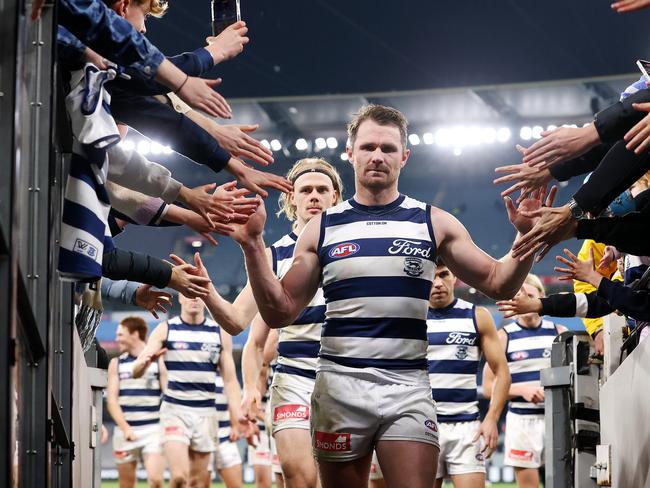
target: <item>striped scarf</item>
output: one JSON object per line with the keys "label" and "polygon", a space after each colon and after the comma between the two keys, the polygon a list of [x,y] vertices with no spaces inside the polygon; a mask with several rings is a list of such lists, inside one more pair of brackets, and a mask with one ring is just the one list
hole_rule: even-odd
{"label": "striped scarf", "polygon": [[70,281],[94,282],[102,276],[102,257],[105,252],[111,251],[114,247],[107,220],[110,209],[110,202],[105,186],[108,170],[107,149],[120,141],[119,132],[110,112],[110,96],[103,86],[105,82],[112,80],[116,75],[116,71],[110,68],[104,72],[91,64],[86,64],[83,71],[83,76],[66,98],[66,107],[71,119],[74,138],[73,151],[66,187],[62,220],[58,270],[62,279]]}

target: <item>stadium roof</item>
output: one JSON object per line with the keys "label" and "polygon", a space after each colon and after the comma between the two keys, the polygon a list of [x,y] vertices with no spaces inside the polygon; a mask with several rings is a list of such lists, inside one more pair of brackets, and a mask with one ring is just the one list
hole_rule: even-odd
{"label": "stadium roof", "polygon": [[[599,77],[634,72],[636,60],[650,58],[647,27],[650,11],[621,15],[612,12],[609,0],[548,0],[543,2],[524,0],[442,2],[426,0],[413,0],[406,2],[379,2],[375,0],[333,0],[285,1],[241,0],[241,11],[250,28],[251,43],[240,57],[214,71],[225,80],[221,90],[230,98],[350,93],[368,93]],[[201,46],[210,31],[209,0],[172,1],[170,11],[162,20],[149,20],[147,35],[169,55]]]}

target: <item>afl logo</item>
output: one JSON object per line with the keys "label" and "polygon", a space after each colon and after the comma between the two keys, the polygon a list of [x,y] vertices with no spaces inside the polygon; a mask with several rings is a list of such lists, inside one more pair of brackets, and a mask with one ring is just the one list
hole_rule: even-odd
{"label": "afl logo", "polygon": [[352,242],[348,242],[346,243],[339,244],[330,250],[328,254],[332,258],[341,258],[346,257],[352,255],[356,253],[360,250],[360,246],[356,243]]}
{"label": "afl logo", "polygon": [[428,420],[425,420],[424,425],[429,429],[434,432],[438,432],[438,428],[436,422],[430,419],[426,419]]}

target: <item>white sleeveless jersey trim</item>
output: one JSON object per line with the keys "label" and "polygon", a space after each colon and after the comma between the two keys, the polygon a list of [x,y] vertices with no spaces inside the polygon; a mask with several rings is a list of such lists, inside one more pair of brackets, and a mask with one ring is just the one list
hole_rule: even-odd
{"label": "white sleeveless jersey trim", "polygon": [[[279,329],[277,368],[277,381],[283,380],[282,375],[296,375],[315,379],[317,358],[320,347],[321,332],[325,314],[325,303],[322,288],[319,288],[309,304],[292,325]],[[289,269],[293,261],[293,254],[297,237],[293,232],[284,236],[273,244],[271,248],[273,259],[273,268],[280,279]]]}
{"label": "white sleeveless jersey trim", "polygon": [[214,415],[215,409],[217,367],[222,346],[219,325],[208,317],[202,324],[185,324],[179,316],[168,320],[168,333],[166,343],[168,350],[165,355],[165,363],[168,373],[168,386],[163,398],[163,406],[167,409],[187,409],[204,415]]}
{"label": "white sleeveless jersey trim", "polygon": [[[558,333],[556,324],[547,320],[542,320],[540,326],[532,329],[521,327],[515,322],[507,324],[503,328],[507,335],[508,340],[506,350],[506,355],[512,379],[512,384],[528,385],[540,387],[540,370],[550,367],[551,346]],[[544,405],[525,401],[521,396],[510,401],[508,410],[520,414],[539,414],[544,412]]]}
{"label": "white sleeveless jersey trim", "polygon": [[318,251],[322,269],[324,295],[327,305],[322,337],[319,370],[369,375],[376,379],[410,383],[422,379],[422,370],[426,369],[426,319],[429,293],[435,269],[435,244],[428,205],[402,195],[393,203],[381,207],[365,207],[350,199],[322,213]]}
{"label": "white sleeveless jersey trim", "polygon": [[433,398],[436,402],[438,421],[447,422],[472,421],[479,418],[477,390],[477,376],[481,352],[480,347],[480,338],[476,323],[474,305],[461,299],[457,299],[448,306],[440,309],[429,309],[427,321],[428,349],[428,369]]}
{"label": "white sleeveless jersey trim", "polygon": [[119,392],[118,402],[123,412],[125,420],[134,428],[141,426],[156,424],[159,422],[159,412],[162,392],[160,387],[158,362],[154,362],[146,369],[144,375],[139,378],[132,378],[133,364],[136,358],[128,353],[124,353],[118,357],[118,372]]}

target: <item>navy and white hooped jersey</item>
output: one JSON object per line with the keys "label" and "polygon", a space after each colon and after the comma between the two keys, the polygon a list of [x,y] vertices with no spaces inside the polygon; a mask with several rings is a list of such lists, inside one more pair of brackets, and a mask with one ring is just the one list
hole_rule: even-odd
{"label": "navy and white hooped jersey", "polygon": [[185,324],[178,315],[168,321],[168,332],[165,346],[168,350],[165,355],[165,363],[168,373],[168,382],[167,389],[163,397],[163,403],[166,408],[173,408],[190,409],[203,415],[210,415],[215,413],[216,385],[217,368],[222,347],[221,343],[220,328],[216,322],[207,317],[202,324]]}
{"label": "navy and white hooped jersey", "polygon": [[[325,317],[325,301],[322,289],[319,287],[312,300],[295,321],[292,325],[279,329],[277,367],[276,372],[279,381],[284,374],[297,375],[315,380],[317,360],[320,347],[321,330]],[[291,232],[280,239],[270,247],[273,259],[273,270],[280,279],[289,269],[293,261],[293,255],[297,237],[295,233]]]}
{"label": "navy and white hooped jersey", "polygon": [[[542,320],[541,324],[534,328],[525,328],[515,322],[507,324],[503,328],[507,335],[506,356],[512,379],[512,385],[523,384],[540,387],[540,371],[551,366],[551,349],[553,341],[558,334],[557,325],[547,320]],[[525,401],[522,396],[510,400],[509,410],[518,414],[544,414],[544,404],[536,404]]]}
{"label": "navy and white hooped jersey", "polygon": [[429,309],[427,318],[428,352],[428,369],[433,398],[436,403],[437,418],[439,422],[453,422],[472,421],[479,418],[477,391],[477,376],[481,352],[480,347],[480,339],[475,316],[475,304],[456,298],[451,304],[443,308]]}
{"label": "navy and white hooped jersey", "polygon": [[322,283],[326,304],[326,318],[322,332],[319,371],[341,372],[370,377],[374,380],[391,383],[429,383],[426,376],[427,360],[427,345],[426,321],[429,295],[435,271],[435,241],[430,214],[430,206],[401,194],[394,202],[383,206],[364,206],[351,199],[327,210],[322,216],[318,253],[322,269]]}
{"label": "navy and white hooped jersey", "polygon": [[142,377],[134,379],[132,374],[135,357],[125,352],[118,359],[119,398],[118,402],[123,412],[125,419],[131,427],[135,427],[159,423],[159,413],[161,401],[161,392],[158,363],[153,361],[145,371]]}
{"label": "navy and white hooped jersey", "polygon": [[218,442],[220,443],[229,442],[232,428],[231,427],[230,417],[228,407],[228,402],[224,387],[224,381],[222,376],[218,372],[216,377],[215,384],[216,397],[215,400],[215,407],[217,412],[218,422]]}

